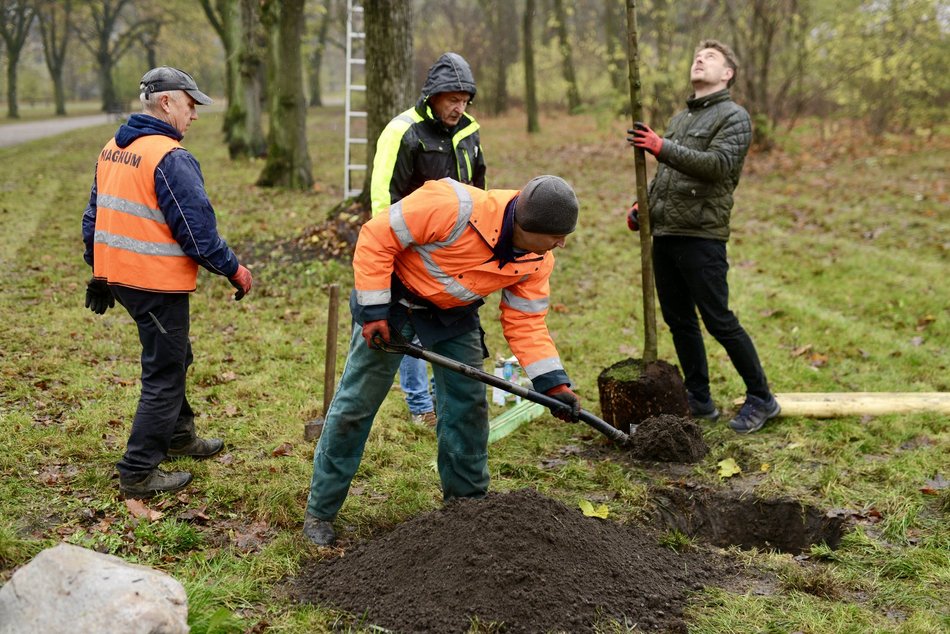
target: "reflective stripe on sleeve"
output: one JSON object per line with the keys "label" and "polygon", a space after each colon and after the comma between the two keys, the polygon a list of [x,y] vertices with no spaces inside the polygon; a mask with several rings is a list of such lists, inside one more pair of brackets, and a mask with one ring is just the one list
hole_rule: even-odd
{"label": "reflective stripe on sleeve", "polygon": [[541,313],[546,311],[549,306],[549,298],[545,297],[529,300],[514,294],[507,289],[502,290],[502,302],[515,310],[526,313]]}
{"label": "reflective stripe on sleeve", "polygon": [[357,303],[362,306],[389,304],[391,300],[391,292],[389,288],[384,290],[364,291],[356,290],[356,295]]}
{"label": "reflective stripe on sleeve", "polygon": [[556,370],[564,370],[559,357],[550,357],[552,358],[543,359],[527,365],[524,369],[528,377],[531,379]]}

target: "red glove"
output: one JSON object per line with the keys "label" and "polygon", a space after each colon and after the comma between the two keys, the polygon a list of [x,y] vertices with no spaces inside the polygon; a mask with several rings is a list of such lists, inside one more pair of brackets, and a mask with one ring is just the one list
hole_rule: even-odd
{"label": "red glove", "polygon": [[367,346],[371,349],[379,349],[373,341],[374,337],[378,334],[382,340],[388,343],[390,340],[390,334],[387,320],[378,320],[374,321],[369,321],[364,324],[362,330],[362,335],[367,342]]}
{"label": "red glove", "polygon": [[242,265],[239,264],[238,268],[234,275],[229,278],[230,283],[236,290],[233,298],[237,301],[241,300],[251,289],[252,285],[252,276],[250,271]]}
{"label": "red glove", "polygon": [[627,139],[634,147],[641,148],[649,152],[655,156],[659,154],[663,144],[663,139],[656,134],[651,128],[645,124],[640,122],[636,122],[633,129],[628,130],[628,134],[634,135]]}
{"label": "red glove", "polygon": [[554,408],[550,408],[553,415],[557,418],[566,422],[576,422],[579,418],[581,410],[581,406],[579,398],[565,383],[545,391],[546,394],[564,403],[570,407],[569,410],[560,407]]}
{"label": "red glove", "polygon": [[638,202],[634,202],[630,208],[628,212],[627,219],[627,225],[630,230],[634,232],[638,232],[640,228],[638,213]]}

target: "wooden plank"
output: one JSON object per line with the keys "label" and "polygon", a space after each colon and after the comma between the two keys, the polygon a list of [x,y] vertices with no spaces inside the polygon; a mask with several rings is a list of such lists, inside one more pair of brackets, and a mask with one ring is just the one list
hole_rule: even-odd
{"label": "wooden plank", "polygon": [[[801,416],[815,418],[830,418],[840,416],[850,416],[919,413],[930,412],[950,416],[950,392],[909,393],[893,392],[845,392],[843,393],[777,393],[775,396],[782,408],[781,416]],[[740,407],[744,399],[738,399],[735,404]]]}

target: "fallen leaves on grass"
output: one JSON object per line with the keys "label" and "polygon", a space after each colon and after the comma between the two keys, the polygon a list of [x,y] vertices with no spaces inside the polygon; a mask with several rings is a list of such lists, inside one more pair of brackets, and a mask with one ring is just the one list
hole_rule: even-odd
{"label": "fallen leaves on grass", "polygon": [[734,458],[728,458],[721,461],[717,464],[718,468],[718,474],[721,479],[726,479],[742,473],[742,469],[737,463]]}
{"label": "fallen leaves on grass", "polygon": [[597,517],[606,520],[609,514],[609,510],[606,504],[601,504],[596,507],[589,501],[585,499],[580,499],[578,505],[584,516],[591,517]]}
{"label": "fallen leaves on grass", "polygon": [[165,515],[161,512],[150,508],[140,499],[129,498],[125,500],[125,504],[131,515],[138,519],[145,519],[149,521],[156,521]]}
{"label": "fallen leaves on grass", "polygon": [[293,445],[288,442],[282,443],[271,452],[273,457],[285,457],[293,455]]}

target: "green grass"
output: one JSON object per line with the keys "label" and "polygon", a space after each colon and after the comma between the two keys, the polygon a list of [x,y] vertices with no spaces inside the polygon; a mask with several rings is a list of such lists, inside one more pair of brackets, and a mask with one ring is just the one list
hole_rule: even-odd
{"label": "green grass", "polygon": [[[182,494],[149,504],[164,515],[153,522],[133,518],[117,494],[113,465],[121,455],[137,398],[138,346],[133,326],[120,308],[97,318],[81,305],[89,270],[83,262],[80,223],[97,152],[114,127],[107,125],[0,151],[0,266],[5,280],[0,299],[0,581],[44,548],[64,540],[165,570],[183,582],[188,591],[193,632],[240,632],[257,627],[276,632],[366,631],[370,624],[327,609],[295,604],[282,587],[306,559],[324,556],[300,535],[314,447],[303,441],[303,422],[321,414],[328,283],[340,283],[344,300],[352,283],[348,263],[254,259],[255,289],[241,304],[229,301],[231,287],[204,273],[192,302],[194,355],[189,394],[201,432],[227,439],[224,459],[183,462],[196,479]],[[756,343],[775,391],[950,391],[950,315],[947,298],[950,141],[945,133],[931,141],[887,139],[875,146],[848,140],[826,151],[797,150],[750,158],[737,197],[730,252],[733,306]],[[746,565],[776,575],[770,592],[707,590],[689,608],[693,632],[939,632],[950,627],[946,604],[950,583],[949,492],[923,493],[929,479],[950,474],[950,434],[945,416],[918,414],[831,419],[781,418],[751,437],[733,435],[722,423],[706,428],[711,454],[689,471],[690,480],[718,484],[717,461],[732,456],[759,495],[791,496],[823,509],[848,508],[863,520],[835,551],[815,546],[806,562],[770,553],[742,553]],[[634,188],[632,157],[623,140],[626,122],[597,114],[542,118],[543,135],[526,136],[522,114],[482,119],[491,188],[517,188],[537,173],[559,173],[575,186],[583,208],[579,227],[557,259],[549,324],[586,407],[597,412],[597,375],[615,362],[643,354],[639,246],[623,221]],[[311,110],[308,132],[317,187],[306,193],[262,190],[253,186],[261,161],[230,162],[220,139],[220,115],[208,114],[193,125],[185,142],[201,162],[222,233],[240,255],[302,234],[339,201],[342,182],[342,110]],[[644,516],[652,474],[611,459],[561,454],[564,445],[587,445],[590,431],[546,416],[526,424],[490,448],[492,488],[503,492],[529,486],[573,506],[581,498],[604,500],[619,521]],[[409,425],[401,397],[394,391],[382,407],[338,527],[346,538],[370,538],[441,504],[432,433]],[[720,346],[708,341],[714,397],[729,411],[744,388]],[[491,351],[507,356],[493,301],[481,311]],[[342,370],[350,323],[345,305],[340,316],[337,369]],[[660,358],[675,359],[668,331],[660,319]],[[812,148],[805,125],[788,147]],[[670,533],[665,539],[672,548],[688,547],[686,536]],[[606,622],[597,631],[631,631],[629,624]],[[494,632],[492,623],[472,622],[471,631]],[[541,462],[552,457],[563,460],[551,469]]]}

